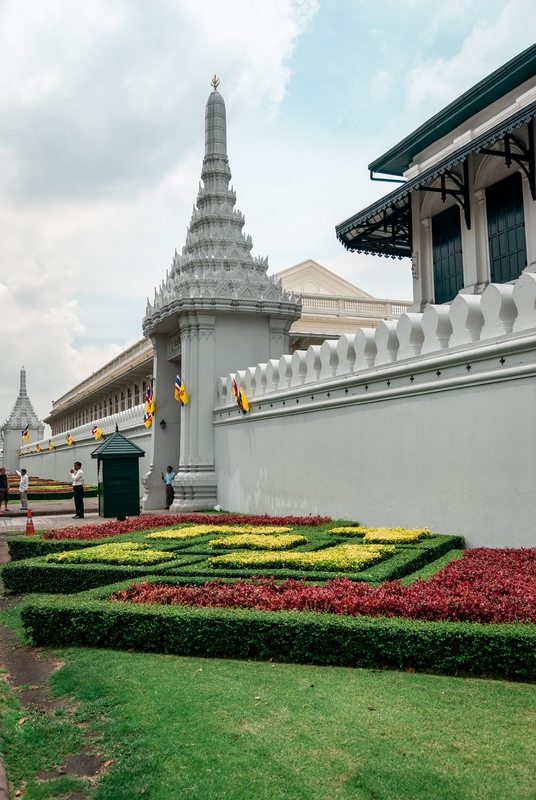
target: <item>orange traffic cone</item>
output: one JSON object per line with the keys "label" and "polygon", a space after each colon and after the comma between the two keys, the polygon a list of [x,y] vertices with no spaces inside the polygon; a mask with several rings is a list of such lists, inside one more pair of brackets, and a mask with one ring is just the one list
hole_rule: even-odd
{"label": "orange traffic cone", "polygon": [[35,535],[34,523],[33,522],[32,513],[30,509],[28,509],[27,513],[26,534],[27,536],[31,536]]}

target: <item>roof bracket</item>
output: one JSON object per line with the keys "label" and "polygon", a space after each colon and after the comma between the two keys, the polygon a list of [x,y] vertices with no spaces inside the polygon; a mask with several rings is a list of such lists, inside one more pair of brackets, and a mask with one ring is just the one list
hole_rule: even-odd
{"label": "roof bracket", "polygon": [[[521,140],[511,133],[505,133],[503,138],[504,150],[499,150],[484,148],[480,149],[479,153],[495,156],[504,157],[507,168],[511,166],[512,162],[516,163],[524,173],[528,180],[532,199],[536,201],[536,173],[534,137],[534,130],[532,121],[527,125],[528,133],[528,144],[526,147]],[[512,143],[522,152],[513,152],[511,148]]]}
{"label": "roof bracket", "polygon": [[[469,231],[471,227],[470,203],[469,192],[468,167],[467,158],[462,163],[463,174],[461,178],[453,172],[447,169],[440,176],[441,183],[440,187],[421,186],[420,190],[440,193],[442,202],[446,201],[447,196],[452,196],[463,211],[466,226]],[[446,187],[447,178],[454,184],[455,188]]]}

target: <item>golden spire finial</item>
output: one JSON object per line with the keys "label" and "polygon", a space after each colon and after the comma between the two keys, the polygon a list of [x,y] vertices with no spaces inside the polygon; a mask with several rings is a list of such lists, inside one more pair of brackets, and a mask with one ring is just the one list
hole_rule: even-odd
{"label": "golden spire finial", "polygon": [[211,82],[212,87],[213,86],[215,92],[220,83],[220,81],[215,74]]}

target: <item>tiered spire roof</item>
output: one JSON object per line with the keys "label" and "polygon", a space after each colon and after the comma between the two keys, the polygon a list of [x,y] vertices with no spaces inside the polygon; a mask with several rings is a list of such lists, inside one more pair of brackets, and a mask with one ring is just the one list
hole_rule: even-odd
{"label": "tiered spire roof", "polygon": [[19,393],[12,410],[10,414],[3,424],[1,429],[23,429],[28,423],[31,429],[44,428],[44,423],[39,419],[34,410],[31,402],[28,396],[26,386],[26,371],[23,365],[20,374],[20,386]]}
{"label": "tiered spire roof", "polygon": [[146,333],[165,317],[189,306],[247,311],[259,311],[299,318],[301,312],[301,301],[283,291],[281,281],[267,274],[268,258],[251,256],[252,238],[243,234],[244,216],[236,207],[236,194],[230,185],[231,175],[227,153],[226,134],[226,113],[224,101],[217,89],[219,82],[215,76],[212,82],[214,88],[207,101],[205,116],[205,152],[199,189],[182,253],[175,253],[170,271],[155,294],[153,303],[148,302],[143,326]]}

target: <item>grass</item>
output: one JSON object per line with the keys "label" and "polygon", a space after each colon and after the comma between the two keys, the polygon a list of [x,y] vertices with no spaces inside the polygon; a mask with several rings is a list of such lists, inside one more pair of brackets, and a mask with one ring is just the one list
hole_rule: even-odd
{"label": "grass", "polygon": [[[82,724],[97,738],[99,752],[113,762],[95,790],[88,789],[91,800],[128,800],[140,796],[154,800],[231,798],[235,800],[330,800],[334,797],[385,800],[530,800],[536,795],[536,685],[397,672],[180,657],[129,652],[70,648],[55,653],[66,664],[50,678],[53,695],[69,698],[71,710],[63,717],[32,720],[18,726],[15,713],[3,717],[4,744],[16,732],[20,738],[14,767],[13,754],[6,757],[12,779],[23,773],[32,779],[27,755],[40,748],[39,764],[53,765],[68,746],[77,748]],[[33,785],[24,800],[49,800],[43,785]],[[40,745],[30,726],[46,725],[48,732]],[[14,701],[3,694],[1,704],[9,709]],[[10,612],[11,624],[19,625],[17,612]]]}

